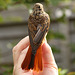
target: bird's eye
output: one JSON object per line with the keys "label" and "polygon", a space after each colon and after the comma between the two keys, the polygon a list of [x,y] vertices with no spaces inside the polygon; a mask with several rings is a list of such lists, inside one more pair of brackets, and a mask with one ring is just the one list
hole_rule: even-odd
{"label": "bird's eye", "polygon": [[40,8],[40,6],[37,7]]}

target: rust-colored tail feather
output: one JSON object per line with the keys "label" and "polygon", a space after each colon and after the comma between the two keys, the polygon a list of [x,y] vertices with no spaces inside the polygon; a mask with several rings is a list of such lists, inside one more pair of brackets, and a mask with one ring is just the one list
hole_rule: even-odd
{"label": "rust-colored tail feather", "polygon": [[43,67],[42,60],[42,47],[40,46],[37,51],[35,56],[34,67],[34,71],[42,71]]}
{"label": "rust-colored tail feather", "polygon": [[31,59],[31,50],[32,52],[31,47],[30,45],[29,48],[25,58],[21,66],[23,68],[21,69],[30,70],[28,69]]}
{"label": "rust-colored tail feather", "polygon": [[38,48],[36,53],[35,56],[31,53],[32,51],[31,46],[29,46],[29,48],[25,58],[21,66],[23,70],[24,69],[27,70],[32,69],[34,69],[32,70],[39,72],[37,71],[42,71],[43,67],[42,62],[42,50],[41,46]]}

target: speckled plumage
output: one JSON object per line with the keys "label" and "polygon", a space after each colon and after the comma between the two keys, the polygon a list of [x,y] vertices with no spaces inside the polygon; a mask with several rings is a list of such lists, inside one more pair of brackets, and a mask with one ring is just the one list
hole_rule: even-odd
{"label": "speckled plumage", "polygon": [[[29,38],[30,38],[30,43],[32,48],[32,52],[34,52],[34,55],[35,54],[38,47],[39,47],[43,40],[45,35],[48,31],[49,30],[49,25],[50,25],[50,18],[49,17],[49,15],[44,10],[43,8],[43,5],[39,3],[37,3],[34,5],[33,12],[30,14],[29,21],[28,21],[28,31],[29,31]],[[40,36],[36,37],[38,39],[34,41],[36,34],[38,35],[39,33],[38,32],[40,30],[42,34],[40,34]],[[38,34],[37,33],[38,33]],[[41,35],[42,35],[42,36]],[[40,37],[41,36],[41,37]]]}

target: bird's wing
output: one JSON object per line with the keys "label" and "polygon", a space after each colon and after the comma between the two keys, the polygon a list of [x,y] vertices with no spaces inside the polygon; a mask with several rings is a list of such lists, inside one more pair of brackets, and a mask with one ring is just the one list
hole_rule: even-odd
{"label": "bird's wing", "polygon": [[33,42],[37,44],[41,43],[46,33],[48,32],[49,28],[50,20],[48,15],[43,17],[44,18],[44,22],[43,23],[38,25],[37,30],[37,32],[34,38],[33,37]]}

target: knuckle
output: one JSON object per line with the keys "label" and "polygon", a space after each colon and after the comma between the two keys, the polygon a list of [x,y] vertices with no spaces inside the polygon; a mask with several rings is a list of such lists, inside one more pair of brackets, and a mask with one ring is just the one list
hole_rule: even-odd
{"label": "knuckle", "polygon": [[17,46],[13,46],[15,47],[13,48],[12,52],[16,52],[18,48]]}

